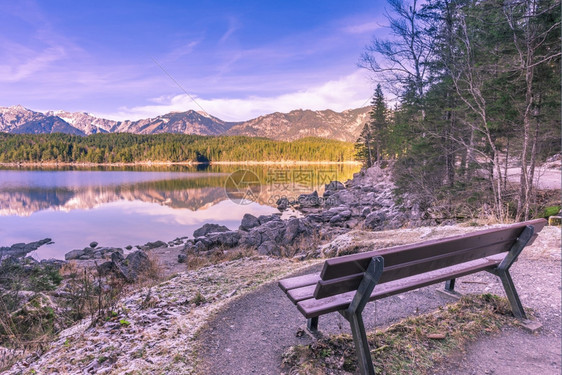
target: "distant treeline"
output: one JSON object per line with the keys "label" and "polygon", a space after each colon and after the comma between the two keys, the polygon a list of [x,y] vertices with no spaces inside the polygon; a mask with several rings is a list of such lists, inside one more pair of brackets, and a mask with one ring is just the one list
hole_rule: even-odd
{"label": "distant treeline", "polygon": [[97,163],[172,162],[263,161],[326,161],[341,162],[354,160],[354,147],[352,143],[316,138],[306,138],[290,142],[276,141],[268,139],[237,136],[205,136],[178,134],[141,135],[128,133],[96,134],[84,137],[58,133],[50,134],[16,134],[0,133],[0,163],[27,162]]}

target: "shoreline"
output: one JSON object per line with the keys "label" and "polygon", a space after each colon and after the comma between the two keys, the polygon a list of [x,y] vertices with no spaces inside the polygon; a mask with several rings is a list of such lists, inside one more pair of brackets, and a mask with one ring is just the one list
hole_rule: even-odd
{"label": "shoreline", "polygon": [[190,166],[203,165],[207,164],[211,166],[214,165],[282,165],[286,166],[293,165],[361,165],[360,161],[345,161],[341,162],[335,161],[305,161],[283,160],[281,161],[221,161],[205,163],[201,162],[180,162],[158,161],[147,161],[128,163],[88,163],[66,162],[22,162],[0,163],[0,167],[123,167],[146,166]]}

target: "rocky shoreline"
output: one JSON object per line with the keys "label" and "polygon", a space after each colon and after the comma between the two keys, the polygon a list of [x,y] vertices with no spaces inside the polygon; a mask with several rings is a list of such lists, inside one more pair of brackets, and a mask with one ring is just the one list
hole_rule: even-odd
{"label": "rocky shoreline", "polygon": [[[69,315],[68,302],[90,283],[100,299],[118,288],[120,292],[111,303],[93,314],[77,326],[57,335],[58,339],[34,353],[23,353],[10,373],[23,374],[31,366],[38,375],[47,362],[52,369],[57,367],[57,351],[74,352],[67,345],[69,336],[81,352],[82,362],[71,361],[67,370],[91,373],[119,373],[124,368],[132,369],[126,363],[128,358],[136,363],[133,369],[142,368],[156,370],[163,354],[143,348],[134,349],[153,354],[138,361],[130,358],[129,343],[122,343],[122,350],[108,356],[100,353],[97,342],[112,342],[126,333],[127,340],[153,341],[141,327],[151,327],[154,333],[177,329],[179,337],[191,340],[207,318],[205,314],[216,310],[231,298],[291,271],[318,262],[318,258],[348,254],[376,246],[383,247],[437,237],[449,232],[429,228],[420,235],[419,226],[436,224],[435,220],[406,201],[399,205],[394,200],[390,168],[376,166],[355,174],[353,179],[343,183],[335,181],[328,183],[322,196],[316,192],[300,195],[297,200],[280,199],[277,203],[280,213],[259,216],[245,215],[238,229],[232,230],[222,225],[207,223],[193,233],[193,238],[181,237],[168,242],[157,241],[125,249],[101,246],[95,241],[85,248],[72,250],[65,255],[66,261],[37,261],[26,255],[51,239],[0,248],[0,265],[4,272],[0,281],[0,294],[12,293],[7,270],[17,272],[18,278],[36,280],[23,286],[13,314],[16,318],[24,313],[43,322],[47,311],[52,330],[57,331],[69,325],[69,321],[61,318]],[[187,270],[196,259],[212,259],[208,266]],[[376,232],[382,235],[398,231],[390,242],[376,237]],[[80,274],[82,268],[91,270],[93,277],[82,280]],[[0,370],[7,350],[0,340]],[[87,345],[78,344],[80,335],[86,335],[92,339]],[[75,278],[71,280],[55,278],[53,271]],[[178,365],[184,365],[185,373],[191,373],[184,359],[178,359]],[[236,281],[231,280],[232,266],[238,272]],[[186,299],[181,301],[182,288],[190,292]],[[158,338],[156,345],[166,346],[166,340]],[[202,281],[202,275],[214,280],[211,284]],[[45,357],[40,354],[50,347],[52,353]],[[163,283],[158,278],[170,279]],[[95,350],[93,357],[88,351]],[[259,283],[254,277],[259,274]],[[39,284],[45,289],[36,289]]]}
{"label": "rocky shoreline", "polygon": [[[417,225],[421,224],[420,216],[415,217],[416,211],[395,204],[392,195],[393,186],[389,168],[383,169],[376,166],[367,170],[363,170],[344,184],[335,180],[326,185],[322,197],[315,191],[310,194],[303,194],[293,201],[283,197],[276,202],[280,213],[256,217],[250,214],[244,215],[240,226],[236,231],[214,224],[207,224],[193,233],[195,238],[186,240],[182,260],[191,255],[210,255],[217,251],[226,251],[231,248],[240,247],[254,249],[261,255],[278,256],[297,256],[301,259],[314,257],[318,255],[314,246],[335,236],[358,228],[379,231],[403,227],[410,223]],[[291,209],[294,214],[289,213],[287,220],[282,218],[282,212]]]}

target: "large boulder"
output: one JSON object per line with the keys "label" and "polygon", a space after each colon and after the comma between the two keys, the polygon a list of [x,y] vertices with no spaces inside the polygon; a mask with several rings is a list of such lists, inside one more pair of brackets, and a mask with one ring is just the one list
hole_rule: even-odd
{"label": "large boulder", "polygon": [[273,241],[265,241],[259,246],[257,250],[260,255],[272,255],[276,256],[280,255],[280,247]]}
{"label": "large boulder", "polygon": [[139,247],[141,248],[140,249],[145,251],[150,250],[157,248],[168,247],[168,245],[166,242],[159,240],[158,241],[152,242],[148,242],[144,245]]}
{"label": "large boulder", "polygon": [[206,223],[200,228],[194,231],[193,236],[196,237],[202,237],[207,235],[210,233],[215,233],[231,231],[227,227],[222,225],[211,223]]}
{"label": "large boulder", "polygon": [[112,254],[112,260],[104,263],[98,266],[98,272],[103,276],[113,273],[118,277],[124,279],[127,283],[132,283],[138,280],[141,274],[149,270],[151,266],[151,262],[145,251],[138,250],[132,253],[131,253],[125,258],[120,254]]}
{"label": "large boulder", "polygon": [[301,194],[297,199],[297,201],[301,208],[305,208],[316,207],[320,206],[321,202],[321,201],[316,190],[313,193],[309,194]]}
{"label": "large boulder", "polygon": [[384,226],[387,217],[384,211],[377,211],[371,213],[365,218],[364,227],[370,229],[378,230],[382,230]]}
{"label": "large boulder", "polygon": [[79,249],[75,249],[70,251],[65,254],[65,260],[73,260],[78,259],[87,253],[85,252],[87,251]]}
{"label": "large boulder", "polygon": [[268,222],[275,220],[279,220],[281,215],[280,213],[275,213],[277,214],[265,215],[260,215],[258,218],[260,225],[262,225]]}
{"label": "large boulder", "polygon": [[185,244],[184,251],[191,251],[197,253],[201,253],[209,250],[215,247],[231,248],[238,245],[241,237],[241,232],[237,231],[229,231],[225,232],[213,232],[203,237],[198,237],[193,240]]}
{"label": "large boulder", "polygon": [[300,220],[297,218],[291,218],[293,219],[289,219],[286,225],[285,232],[283,236],[282,243],[285,245],[292,244],[293,242],[297,237],[300,233]]}
{"label": "large boulder", "polygon": [[282,241],[285,231],[285,222],[276,216],[275,218],[268,221],[258,227],[252,228],[252,230],[242,236],[240,243],[243,245],[257,248],[263,243],[267,241],[271,241],[275,243],[279,243]]}
{"label": "large boulder", "polygon": [[211,246],[216,245],[225,247],[230,248],[237,246],[242,235],[237,231],[228,231],[226,232],[218,233],[214,233],[207,236],[207,240],[211,243]]}
{"label": "large boulder", "polygon": [[325,190],[323,195],[324,199],[332,195],[336,192],[340,190],[344,190],[345,188],[344,184],[338,181],[331,181],[330,183],[325,185]]}
{"label": "large boulder", "polygon": [[346,221],[351,218],[352,214],[353,213],[349,210],[345,210],[341,211],[332,217],[329,222],[331,223],[329,224],[338,224]]}
{"label": "large boulder", "polygon": [[123,253],[123,249],[119,248],[108,247],[96,248],[87,247],[81,250],[77,249],[73,250],[65,254],[65,260],[80,260],[103,259],[112,256],[113,253]]}
{"label": "large boulder", "polygon": [[248,231],[251,229],[260,225],[260,222],[258,218],[248,213],[244,215],[240,225],[239,229],[244,231]]}

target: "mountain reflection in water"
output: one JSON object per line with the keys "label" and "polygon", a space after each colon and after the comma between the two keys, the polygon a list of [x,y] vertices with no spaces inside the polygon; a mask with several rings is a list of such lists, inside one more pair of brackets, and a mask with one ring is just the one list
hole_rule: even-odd
{"label": "mountain reflection in water", "polygon": [[[39,259],[52,257],[62,259],[65,253],[73,249],[87,246],[92,241],[99,242],[100,246],[118,246],[137,245],[156,240],[168,241],[178,237],[191,236],[194,230],[207,222],[215,222],[236,230],[245,212],[257,215],[276,213],[275,202],[279,196],[304,193],[322,189],[324,181],[287,181],[301,174],[335,176],[341,181],[348,179],[359,168],[352,166],[337,166],[326,172],[329,168],[309,167],[288,168],[224,166],[199,171],[195,168],[180,167],[151,169],[143,168],[132,169],[84,170],[72,168],[64,170],[25,169],[0,170],[0,246],[8,246],[20,242],[30,242],[49,237],[55,243],[41,247],[32,255]],[[232,171],[249,168],[258,176],[262,184],[261,193],[255,202],[240,205],[230,201],[225,192],[225,182]],[[280,184],[276,176],[282,176],[284,184]]]}

